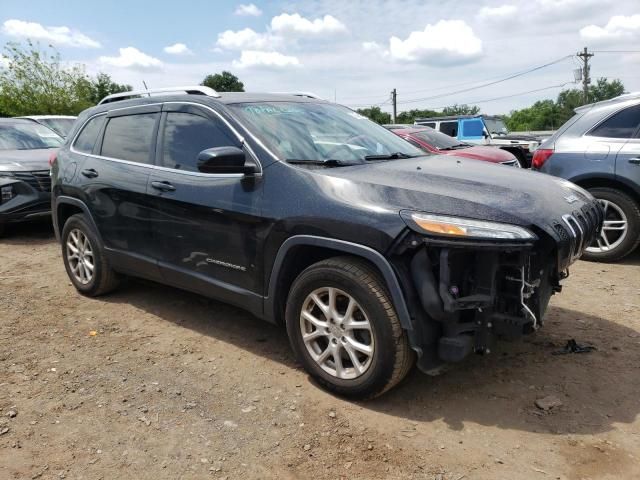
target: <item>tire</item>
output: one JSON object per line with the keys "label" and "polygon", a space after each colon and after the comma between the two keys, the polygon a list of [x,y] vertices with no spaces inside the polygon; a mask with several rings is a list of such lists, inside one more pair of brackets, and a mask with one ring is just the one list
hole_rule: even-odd
{"label": "tire", "polygon": [[[618,218],[621,212],[626,219],[627,225],[627,229],[622,239],[618,243],[609,241],[613,248],[605,250],[599,248],[595,245],[590,246],[581,257],[585,260],[599,262],[614,262],[620,260],[635,250],[640,243],[640,207],[636,201],[625,193],[612,188],[599,187],[590,189],[589,192],[597,199],[603,203],[608,202],[608,207],[605,220]],[[613,240],[619,239],[621,237],[612,237]],[[617,234],[614,230],[612,234]]]}
{"label": "tire", "polygon": [[[73,285],[81,294],[92,297],[103,295],[115,289],[119,282],[117,274],[110,266],[104,253],[104,249],[97,235],[82,214],[74,214],[66,222],[62,231],[61,240],[63,261],[68,275]],[[82,244],[82,254],[85,262],[72,257],[74,253],[72,247],[78,248],[78,243]],[[87,262],[93,265],[93,270],[90,275],[84,275],[79,272],[90,272]],[[81,240],[86,239],[86,243]],[[88,245],[89,249],[84,248]],[[82,266],[78,267],[79,262]]]}
{"label": "tire", "polygon": [[[376,270],[367,263],[354,257],[335,257],[312,265],[302,272],[293,283],[288,298],[285,315],[288,335],[294,352],[307,371],[319,384],[338,395],[359,399],[367,399],[381,395],[399,383],[410,370],[414,362],[414,354],[409,345],[407,335],[401,325],[383,282]],[[315,294],[326,309],[330,306],[331,288],[334,293],[335,316],[325,315],[311,295]],[[308,314],[324,323],[328,328],[321,328],[308,320]],[[303,338],[303,331],[318,338],[306,343]],[[355,301],[352,315],[346,316],[350,300]],[[333,353],[322,363],[317,362],[333,347]],[[351,345],[370,348],[370,355],[364,353]],[[335,353],[340,359],[342,374],[338,376],[338,367]],[[368,322],[369,328],[356,328]]]}

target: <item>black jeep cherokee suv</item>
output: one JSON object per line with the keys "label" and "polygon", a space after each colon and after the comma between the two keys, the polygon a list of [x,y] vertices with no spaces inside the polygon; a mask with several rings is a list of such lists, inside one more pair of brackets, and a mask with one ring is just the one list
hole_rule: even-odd
{"label": "black jeep cherokee suv", "polygon": [[434,371],[446,362],[458,362],[472,352],[488,353],[495,338],[529,334],[541,325],[551,295],[558,290],[567,270],[600,231],[602,209],[587,192],[566,181],[531,172],[504,168],[473,160],[429,157],[392,133],[347,108],[301,94],[218,93],[204,87],[189,87],[181,94],[125,99],[125,94],[113,95],[81,115],[52,167],[54,221],[68,275],[79,292],[93,297],[114,289],[121,274],[143,277],[232,303],[268,321],[285,324],[293,349],[309,373],[330,390],[352,397],[373,397],[397,385],[415,362],[424,371]]}

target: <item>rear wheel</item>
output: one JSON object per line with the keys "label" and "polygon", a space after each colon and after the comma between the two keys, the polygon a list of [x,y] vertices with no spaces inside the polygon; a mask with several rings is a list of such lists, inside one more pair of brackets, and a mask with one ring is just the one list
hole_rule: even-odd
{"label": "rear wheel", "polygon": [[77,214],[69,217],[64,226],[61,237],[63,261],[68,275],[75,288],[81,293],[88,296],[97,296],[107,293],[118,286],[118,275],[112,270],[104,254],[104,249],[97,236],[82,214]]}
{"label": "rear wheel", "polygon": [[293,349],[308,372],[323,386],[338,394],[355,398],[371,398],[382,394],[401,381],[413,365],[414,356],[383,283],[376,271],[365,262],[349,257],[338,257],[316,263],[302,272],[292,285],[287,304],[286,313],[287,330]]}
{"label": "rear wheel", "polygon": [[590,193],[600,202],[604,210],[604,223],[601,233],[596,239],[593,244],[586,249],[583,259],[592,261],[611,262],[619,260],[634,251],[640,242],[640,206],[628,195],[616,189],[602,187],[590,189]]}

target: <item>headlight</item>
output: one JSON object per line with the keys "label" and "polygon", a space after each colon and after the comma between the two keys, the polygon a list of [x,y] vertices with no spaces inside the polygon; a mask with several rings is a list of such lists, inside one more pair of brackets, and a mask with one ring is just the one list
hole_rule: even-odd
{"label": "headlight", "polygon": [[440,236],[473,239],[527,240],[535,239],[537,237],[533,233],[526,229],[515,225],[471,219],[414,212],[401,212],[401,215],[407,224],[413,229],[419,232]]}

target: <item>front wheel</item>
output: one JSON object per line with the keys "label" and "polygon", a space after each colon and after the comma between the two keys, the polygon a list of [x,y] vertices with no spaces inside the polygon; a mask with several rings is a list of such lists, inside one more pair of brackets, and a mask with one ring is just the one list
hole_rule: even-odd
{"label": "front wheel", "polygon": [[616,189],[605,187],[589,189],[590,193],[600,202],[604,210],[604,222],[601,233],[596,239],[593,244],[586,249],[582,259],[593,261],[604,262],[611,262],[619,260],[632,252],[640,242],[640,207],[634,200],[626,194]]}
{"label": "front wheel", "polygon": [[327,389],[344,396],[355,398],[373,398],[389,390],[403,379],[413,364],[414,356],[383,282],[375,269],[365,262],[352,257],[337,257],[316,263],[302,272],[292,285],[287,304],[286,313],[287,332],[293,349],[309,374]]}

